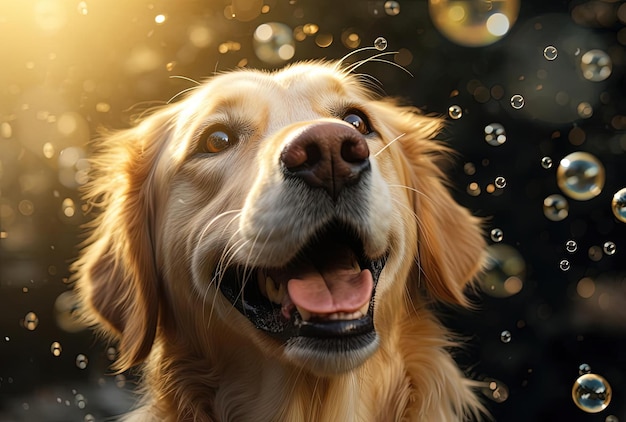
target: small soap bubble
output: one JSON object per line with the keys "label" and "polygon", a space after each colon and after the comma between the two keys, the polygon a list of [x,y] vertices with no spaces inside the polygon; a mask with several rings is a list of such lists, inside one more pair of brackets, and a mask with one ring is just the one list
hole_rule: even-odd
{"label": "small soap bubble", "polygon": [[497,188],[502,189],[506,186],[506,180],[503,176],[499,176],[495,178],[494,183]]}
{"label": "small soap bubble", "polygon": [[622,188],[614,194],[611,204],[611,208],[614,216],[621,222],[626,223],[626,188]]}
{"label": "small soap bubble", "polygon": [[604,187],[605,177],[604,165],[594,156],[588,153],[578,151],[568,155],[561,160],[557,172],[557,183],[560,188],[565,194],[574,199],[583,201],[591,199],[599,195]]}
{"label": "small soap bubble", "polygon": [[577,111],[578,115],[582,118],[590,118],[593,114],[593,107],[587,102],[580,102],[577,107]]}
{"label": "small soap bubble", "polygon": [[552,158],[548,156],[544,156],[541,160],[541,166],[545,169],[549,169],[552,167],[553,163],[553,162]]}
{"label": "small soap bubble", "polygon": [[76,366],[80,369],[84,369],[87,367],[88,363],[88,357],[83,354],[78,354],[76,357]]}
{"label": "small soap bubble", "polygon": [[26,329],[30,331],[34,331],[37,327],[39,323],[39,320],[37,315],[33,312],[28,312],[24,318],[23,324]]}
{"label": "small soap bubble", "polygon": [[502,230],[498,228],[491,229],[490,236],[493,242],[501,242],[503,239],[503,232]]}
{"label": "small soap bubble", "polygon": [[608,241],[604,243],[603,248],[604,253],[609,256],[615,254],[616,250],[616,246],[614,242],[610,241]]}
{"label": "small soap bubble", "polygon": [[559,264],[559,268],[563,271],[568,271],[570,268],[570,263],[568,260],[564,259],[562,260],[561,260]]}
{"label": "small soap bubble", "polygon": [[494,402],[501,403],[507,400],[509,396],[509,391],[507,386],[502,382],[498,380],[490,378],[484,378],[484,387],[481,388],[481,392],[488,398]]}
{"label": "small soap bubble", "polygon": [[544,48],[543,55],[546,60],[552,61],[556,59],[558,55],[558,53],[557,48],[551,45]]}
{"label": "small soap bubble", "polygon": [[593,49],[582,55],[580,66],[584,77],[588,80],[596,82],[605,80],[612,74],[612,62],[610,56],[604,51],[597,49]]}
{"label": "small soap bubble", "polygon": [[510,102],[511,106],[515,109],[521,109],[524,105],[524,99],[522,95],[516,94],[511,97]]}
{"label": "small soap bubble", "polygon": [[504,128],[502,124],[496,123],[492,123],[484,127],[485,140],[488,144],[493,146],[497,146],[501,145],[506,142],[506,133]]}
{"label": "small soap bubble", "polygon": [[374,42],[374,46],[377,50],[382,51],[384,51],[387,47],[388,44],[386,39],[383,37],[377,37]]}
{"label": "small soap bubble", "polygon": [[583,375],[591,373],[591,366],[585,363],[581,363],[583,364],[580,364],[578,369],[579,375]]}
{"label": "small soap bubble", "polygon": [[511,331],[505,330],[501,332],[500,336],[500,340],[504,343],[508,343],[511,341],[512,337],[512,336],[510,332]]}
{"label": "small soap bubble", "polygon": [[83,409],[85,408],[87,404],[87,400],[85,398],[82,394],[76,394],[75,397],[75,404],[79,409]]}
{"label": "small soap bubble", "polygon": [[572,253],[576,252],[578,246],[575,240],[568,240],[565,245],[567,252]]}
{"label": "small soap bubble", "polygon": [[384,9],[386,14],[390,16],[395,16],[399,14],[400,12],[400,6],[398,2],[396,1],[386,1],[384,4]]}
{"label": "small soap bubble", "polygon": [[91,414],[86,414],[84,417],[83,421],[86,422],[94,422],[96,421],[95,417]]}
{"label": "small soap bubble", "polygon": [[610,385],[605,378],[597,374],[587,373],[579,377],[575,382],[572,389],[572,398],[575,404],[582,410],[588,413],[597,413],[605,409],[610,403],[612,396],[612,390]]}
{"label": "small soap bubble", "polygon": [[56,341],[51,344],[51,353],[56,357],[60,356],[62,351],[62,347],[60,343]]}
{"label": "small soap bubble", "polygon": [[569,210],[569,205],[567,201],[563,196],[556,194],[552,194],[545,198],[543,203],[544,215],[549,219],[553,221],[560,221],[564,219],[568,216]]}
{"label": "small soap bubble", "polygon": [[456,105],[451,105],[448,110],[448,113],[451,118],[456,120],[461,118],[463,113],[462,114],[462,109],[460,106]]}
{"label": "small soap bubble", "polygon": [[608,415],[605,420],[605,422],[619,422],[619,420],[616,416],[612,415]]}

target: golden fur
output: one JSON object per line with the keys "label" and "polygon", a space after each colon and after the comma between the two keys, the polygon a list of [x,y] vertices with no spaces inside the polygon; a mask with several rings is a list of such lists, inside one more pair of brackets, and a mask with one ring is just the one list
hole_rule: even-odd
{"label": "golden fur", "polygon": [[[484,243],[478,219],[451,199],[441,167],[449,154],[447,147],[431,140],[440,128],[441,120],[420,115],[416,110],[381,98],[367,89],[362,77],[344,71],[337,63],[299,63],[273,73],[243,70],[216,76],[181,101],[159,109],[134,128],[109,135],[98,142],[92,162],[93,179],[87,190],[87,200],[101,210],[76,266],[77,291],[82,299],[84,314],[107,335],[119,340],[118,370],[142,364],[144,396],[127,421],[460,421],[479,417],[483,410],[473,391],[476,382],[466,379],[448,352],[455,344],[428,307],[432,299],[467,307],[464,288],[481,268]],[[387,262],[376,287],[374,322],[378,341],[363,356],[350,354],[346,361],[322,354],[317,368],[312,360],[289,356],[283,344],[255,327],[219,292],[220,269],[234,262],[247,265],[285,264],[288,254],[301,247],[308,222],[300,206],[317,207],[316,203],[276,195],[285,182],[277,176],[276,163],[287,138],[315,123],[341,122],[341,110],[354,107],[368,117],[374,132],[366,137],[372,174],[362,196],[365,245],[365,253],[372,257],[388,252]],[[219,121],[240,132],[239,144],[213,156],[194,155],[199,133]]]}

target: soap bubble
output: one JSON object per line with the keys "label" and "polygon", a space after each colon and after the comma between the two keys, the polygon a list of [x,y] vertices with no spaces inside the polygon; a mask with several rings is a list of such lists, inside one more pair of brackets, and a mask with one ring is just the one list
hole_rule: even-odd
{"label": "soap bubble", "polygon": [[76,366],[80,369],[84,369],[87,367],[88,363],[88,358],[83,354],[78,354],[76,357]]}
{"label": "soap bubble", "polygon": [[497,146],[501,145],[506,142],[506,133],[504,128],[502,124],[496,123],[492,123],[484,127],[485,140],[488,144],[493,146]]}
{"label": "soap bubble", "polygon": [[456,120],[462,117],[462,109],[460,106],[456,105],[451,105],[448,110],[448,113],[451,118]]}
{"label": "soap bubble", "polygon": [[579,375],[589,374],[591,371],[591,367],[587,364],[585,363],[583,363],[579,365]]}
{"label": "soap bubble", "polygon": [[518,17],[519,7],[519,0],[513,0],[493,2],[486,2],[482,0],[468,0],[464,1],[446,0],[429,0],[429,12],[434,25],[446,38],[459,45],[474,47],[489,45],[497,41],[507,34]]}
{"label": "soap bubble", "polygon": [[549,169],[552,167],[553,163],[553,162],[552,158],[548,156],[544,156],[541,160],[541,164],[544,169]]}
{"label": "soap bubble", "polygon": [[509,396],[509,391],[507,386],[502,382],[498,380],[491,378],[484,378],[484,387],[481,388],[481,392],[488,398],[498,403],[501,403],[507,400]]}
{"label": "soap bubble", "polygon": [[578,115],[582,118],[590,118],[593,114],[593,107],[587,102],[580,102],[577,107],[577,111]]}
{"label": "soap bubble", "polygon": [[24,318],[23,324],[26,329],[30,331],[34,331],[37,327],[39,323],[39,321],[38,317],[35,312],[28,312]]}
{"label": "soap bubble", "polygon": [[510,102],[511,106],[515,109],[521,109],[524,105],[524,99],[522,95],[516,94],[511,97]]}
{"label": "soap bubble", "polygon": [[383,37],[377,37],[374,42],[374,46],[377,50],[382,51],[384,51],[387,47],[388,44],[386,39]]}
{"label": "soap bubble", "polygon": [[51,353],[56,357],[60,356],[62,351],[62,347],[60,343],[56,341],[51,344]]}
{"label": "soap bubble", "polygon": [[580,376],[575,382],[572,389],[572,398],[575,404],[582,410],[588,413],[596,413],[605,409],[610,403],[612,395],[612,390],[610,384],[602,376],[595,374],[589,373]]}
{"label": "soap bubble", "polygon": [[504,177],[500,176],[499,176],[495,178],[494,183],[497,188],[502,189],[506,186],[506,180]]}
{"label": "soap bubble", "polygon": [[569,205],[567,201],[563,196],[556,194],[552,194],[545,198],[543,203],[544,215],[549,219],[553,221],[560,221],[564,219],[568,216],[569,210]]}
{"label": "soap bubble", "polygon": [[485,270],[479,278],[478,283],[482,291],[493,297],[502,298],[513,296],[521,291],[523,286],[526,267],[524,259],[516,249],[508,245],[499,243],[488,246],[486,251],[487,255]]}
{"label": "soap bubble", "polygon": [[503,232],[502,230],[498,228],[491,229],[490,236],[493,242],[501,242],[503,239]]}
{"label": "soap bubble", "polygon": [[391,16],[395,16],[399,14],[400,12],[400,6],[398,2],[396,1],[386,1],[384,4],[384,9],[387,15]]}
{"label": "soap bubble", "polygon": [[562,259],[559,264],[559,268],[563,271],[567,271],[569,270],[571,266],[569,261],[565,259]]}
{"label": "soap bubble", "polygon": [[603,248],[604,253],[609,256],[615,254],[616,250],[616,246],[614,242],[610,241],[608,241],[604,243]]}
{"label": "soap bubble", "polygon": [[295,45],[291,29],[285,24],[274,22],[260,24],[254,32],[253,42],[255,53],[260,60],[270,64],[281,64],[293,58],[295,51]]}
{"label": "soap bubble", "polygon": [[607,53],[598,49],[594,49],[586,52],[581,58],[581,69],[584,77],[588,80],[596,82],[605,80],[611,75],[612,69],[612,63],[611,59]]}
{"label": "soap bubble", "polygon": [[501,332],[500,338],[503,343],[508,343],[511,341],[512,337],[512,336],[510,332],[511,331],[505,330]]}
{"label": "soap bubble", "polygon": [[605,173],[603,165],[597,158],[590,154],[585,152],[575,152],[568,155],[561,160],[557,172],[557,182],[561,190],[570,197],[577,200],[588,200],[593,198],[600,194],[604,185],[605,177]]}
{"label": "soap bubble", "polygon": [[565,245],[567,252],[572,253],[576,252],[578,246],[575,240],[568,240]]}
{"label": "soap bubble", "polygon": [[617,191],[614,195],[612,199],[611,206],[612,211],[615,217],[621,222],[626,223],[626,188],[622,188],[621,190]]}
{"label": "soap bubble", "polygon": [[546,60],[552,61],[556,59],[558,55],[558,53],[557,48],[551,45],[544,48],[543,55]]}

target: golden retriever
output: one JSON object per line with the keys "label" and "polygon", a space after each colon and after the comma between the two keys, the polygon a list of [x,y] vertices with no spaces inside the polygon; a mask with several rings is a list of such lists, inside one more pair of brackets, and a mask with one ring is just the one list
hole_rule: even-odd
{"label": "golden retriever", "polygon": [[365,77],[352,73],[339,63],[298,63],[276,72],[241,70],[215,76],[181,101],[159,109],[135,127],[99,140],[92,163],[93,179],[87,189],[87,200],[101,209],[75,268],[83,310],[104,333],[119,340],[119,371],[142,364],[143,400],[126,418],[133,421],[438,421],[460,421],[478,417],[484,411],[473,390],[477,383],[465,378],[448,352],[456,343],[430,310],[433,299],[466,306],[465,287],[482,268],[484,243],[479,220],[452,199],[441,167],[451,151],[433,138],[443,122],[371,92]]}

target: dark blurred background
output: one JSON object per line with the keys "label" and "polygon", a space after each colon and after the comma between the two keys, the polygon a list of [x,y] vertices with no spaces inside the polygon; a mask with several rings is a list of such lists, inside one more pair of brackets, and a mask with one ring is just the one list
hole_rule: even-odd
{"label": "dark blurred background", "polygon": [[[369,49],[350,57],[351,62],[382,52],[398,52],[385,57],[412,73],[373,60],[357,69],[378,78],[387,94],[405,99],[426,112],[443,116],[449,122],[441,138],[461,153],[451,171],[457,200],[486,218],[486,235],[490,244],[490,267],[480,283],[476,312],[441,309],[443,320],[469,341],[456,358],[473,378],[485,381],[484,398],[496,421],[547,421],[626,422],[626,190],[626,42],[626,4],[620,1],[440,0],[423,1],[307,0],[150,0],[0,0],[0,207],[0,421],[103,421],[126,410],[133,402],[134,373],[112,375],[108,367],[116,354],[115,346],[102,343],[72,319],[73,302],[68,266],[77,255],[82,225],[89,217],[80,198],[80,187],[88,179],[88,142],[100,128],[125,128],[142,110],[160,105],[186,89],[215,73],[239,67],[275,68],[292,61],[315,58],[338,59],[357,48],[372,47],[380,36],[387,41],[386,51]],[[571,389],[582,374],[581,383],[598,391],[581,391],[574,401]]]}

